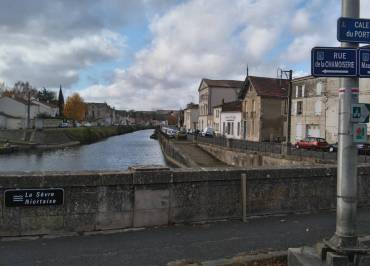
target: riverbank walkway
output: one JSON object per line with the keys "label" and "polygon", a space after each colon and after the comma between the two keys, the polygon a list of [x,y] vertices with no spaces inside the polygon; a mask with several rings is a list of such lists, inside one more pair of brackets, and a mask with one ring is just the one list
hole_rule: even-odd
{"label": "riverbank walkway", "polygon": [[[286,250],[290,247],[297,247],[305,245],[312,245],[324,238],[332,236],[335,230],[335,212],[328,213],[281,216],[249,219],[245,224],[239,221],[230,221],[202,224],[173,226],[107,234],[101,234],[64,237],[52,239],[40,238],[33,240],[27,240],[1,239],[0,244],[0,264],[9,266],[50,265],[58,266],[67,265],[91,266],[100,265],[126,265],[134,266],[165,265],[170,262],[183,259],[198,261],[214,260],[236,255],[245,252],[267,250]],[[359,209],[358,222],[358,231],[361,236],[370,235],[370,208]]]}
{"label": "riverbank walkway", "polygon": [[184,140],[173,140],[173,141],[175,145],[181,153],[183,153],[187,158],[191,158],[192,161],[196,163],[199,167],[227,167],[229,166],[225,163],[217,159],[202,149],[194,143],[192,141]]}

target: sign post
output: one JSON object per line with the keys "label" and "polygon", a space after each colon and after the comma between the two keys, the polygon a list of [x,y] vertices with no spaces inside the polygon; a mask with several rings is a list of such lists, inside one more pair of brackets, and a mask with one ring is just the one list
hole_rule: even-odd
{"label": "sign post", "polygon": [[358,73],[360,77],[370,78],[370,49],[366,48],[361,48],[359,49],[358,50]]}
{"label": "sign post", "polygon": [[[338,140],[337,180],[337,208],[336,231],[333,237],[326,243],[330,248],[339,253],[354,252],[359,246],[356,229],[357,209],[357,149],[353,141],[353,124],[351,114],[351,105],[359,103],[352,96],[352,88],[359,88],[359,77],[345,77],[340,79],[341,91],[339,95],[339,117]],[[342,17],[347,19],[340,19],[338,31],[342,32],[344,28],[351,24],[341,24],[344,22],[350,21],[350,19],[358,19],[360,11],[359,0],[342,0]],[[358,43],[342,42],[341,46],[344,48],[357,49]],[[359,112],[355,112],[357,118]]]}
{"label": "sign post", "polygon": [[367,124],[361,123],[359,124],[354,124],[353,129],[353,141],[356,143],[366,143],[367,141]]}
{"label": "sign post", "polygon": [[361,103],[357,104],[352,104],[351,109],[351,121],[355,123],[368,123],[369,121],[370,108],[370,104],[366,104]]}
{"label": "sign post", "polygon": [[361,43],[370,43],[370,20],[368,19],[363,19],[346,17],[342,17],[338,19],[337,24],[337,37],[338,41],[342,42]]}
{"label": "sign post", "polygon": [[312,74],[313,76],[328,77],[344,77],[342,76],[354,77],[358,75],[357,58],[357,49],[353,48],[346,48],[324,47],[314,47],[311,52],[311,62]]}

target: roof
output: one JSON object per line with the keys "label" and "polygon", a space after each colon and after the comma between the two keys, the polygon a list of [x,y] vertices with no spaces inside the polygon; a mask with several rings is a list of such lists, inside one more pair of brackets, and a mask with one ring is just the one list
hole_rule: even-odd
{"label": "roof", "polygon": [[188,103],[185,109],[185,110],[190,109],[198,109],[199,107],[199,105],[198,104],[190,103],[189,104]]}
{"label": "roof", "polygon": [[18,117],[7,114],[3,112],[0,112],[0,116],[3,116],[8,118],[21,119],[21,117]]}
{"label": "roof", "polygon": [[35,104],[39,104],[40,103],[44,105],[48,106],[52,108],[58,108],[58,106],[51,103],[46,102],[42,101],[34,101]]}
{"label": "roof", "polygon": [[86,105],[97,106],[105,107],[109,105],[105,102],[103,103],[101,103],[89,102],[85,102]]}
{"label": "roof", "polygon": [[241,113],[242,109],[242,102],[240,101],[236,101],[232,102],[224,103],[225,104],[221,105],[222,109],[222,112],[235,112],[240,111]]}
{"label": "roof", "polygon": [[289,84],[289,80],[278,79],[274,78],[261,77],[249,76],[249,80],[259,96],[270,97],[279,98],[283,98],[287,97],[287,95]]}
{"label": "roof", "polygon": [[[231,88],[241,88],[243,81],[231,80],[216,80],[206,79],[202,79],[201,83],[201,85],[203,81],[204,82],[206,83],[208,87],[214,87]],[[199,88],[200,90],[200,86],[201,86],[200,84]]]}
{"label": "roof", "polygon": [[[0,98],[8,98],[23,104],[26,105],[28,105],[28,101],[22,98],[18,97],[13,97],[5,96]],[[37,105],[35,104],[31,102],[30,105]]]}

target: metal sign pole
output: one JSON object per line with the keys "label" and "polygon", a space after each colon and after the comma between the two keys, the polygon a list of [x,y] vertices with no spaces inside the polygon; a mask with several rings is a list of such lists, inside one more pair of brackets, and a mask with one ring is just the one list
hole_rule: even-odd
{"label": "metal sign pole", "polygon": [[[341,87],[339,91],[339,116],[338,149],[337,184],[337,209],[336,230],[335,234],[329,241],[331,247],[337,250],[346,250],[358,247],[358,240],[356,230],[357,202],[357,149],[353,142],[353,125],[351,121],[351,104],[358,104],[358,97],[352,97],[352,89],[358,90],[359,86],[359,77],[347,77],[340,80]],[[360,0],[342,0],[342,17],[359,18]],[[352,43],[342,42],[341,47],[358,48],[358,43]]]}

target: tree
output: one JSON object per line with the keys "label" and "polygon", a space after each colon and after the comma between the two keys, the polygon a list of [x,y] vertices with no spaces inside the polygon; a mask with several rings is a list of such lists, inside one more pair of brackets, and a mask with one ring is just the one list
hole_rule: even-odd
{"label": "tree", "polygon": [[32,87],[28,82],[19,81],[15,83],[13,89],[12,89],[14,97],[15,96],[26,100],[30,98],[36,98],[38,94],[38,90]]}
{"label": "tree", "polygon": [[63,116],[64,114],[64,98],[62,90],[62,86],[60,84],[60,88],[58,98],[59,115],[59,116]]}
{"label": "tree", "polygon": [[56,96],[55,92],[47,90],[48,89],[44,88],[40,91],[39,90],[37,97],[39,101],[48,102],[54,102],[56,100]]}
{"label": "tree", "polygon": [[68,97],[64,107],[64,116],[67,118],[72,119],[77,121],[81,121],[85,118],[85,114],[86,108],[84,101],[80,96],[78,93],[74,93],[72,96]]}

